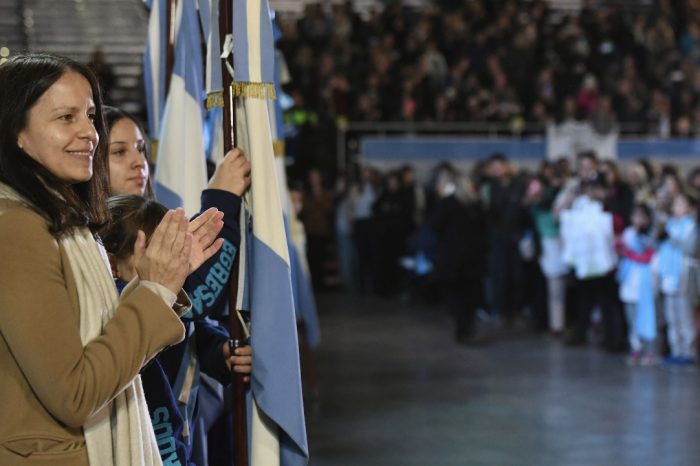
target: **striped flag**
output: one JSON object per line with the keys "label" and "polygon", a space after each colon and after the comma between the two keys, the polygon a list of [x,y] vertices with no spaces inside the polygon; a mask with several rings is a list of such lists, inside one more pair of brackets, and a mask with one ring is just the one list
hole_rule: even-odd
{"label": "striped flag", "polygon": [[[205,58],[205,87],[208,98],[216,94],[220,95],[222,88],[221,59],[220,57],[221,49],[219,34],[219,0],[199,0],[199,16],[206,43],[207,56]],[[208,107],[223,107],[223,99],[219,102],[208,102]]]}
{"label": "striped flag", "polygon": [[213,107],[208,110],[206,125],[208,126],[209,136],[210,134],[206,155],[206,159],[218,166],[222,162],[225,155],[223,132],[223,108]]}
{"label": "striped flag", "polygon": [[165,101],[166,50],[168,41],[167,35],[166,0],[145,0],[146,7],[150,10],[148,29],[144,58],[144,75],[148,121],[149,137],[153,140],[157,140],[159,134],[161,117]]}
{"label": "striped flag", "polygon": [[[280,98],[268,100],[268,107],[275,159],[278,187],[285,223],[290,259],[292,286],[297,319],[303,323],[308,346],[313,349],[320,345],[320,329],[315,300],[312,289],[310,272],[306,255],[306,239],[303,227],[292,206],[287,182],[285,158],[285,137]],[[281,84],[289,81],[289,73],[283,55],[279,50],[275,50],[274,59],[274,81],[276,97],[283,96]],[[276,41],[281,33],[274,20],[272,15],[273,36]]]}
{"label": "striped flag", "polygon": [[168,95],[163,113],[159,141],[159,155],[155,173],[155,193],[160,202],[170,208],[183,207],[187,215],[191,217],[200,211],[200,196],[207,183],[207,177],[203,133],[203,95],[201,43],[194,0],[180,0],[177,5],[175,20],[175,57]]}
{"label": "striped flag", "polygon": [[251,162],[252,184],[246,200],[250,210],[252,229],[247,240],[246,269],[250,271],[247,286],[251,319],[251,344],[253,348],[253,369],[251,385],[254,403],[251,411],[250,454],[251,466],[300,466],[308,463],[308,452],[301,385],[297,335],[290,267],[290,258],[276,173],[267,99],[274,98],[273,55],[274,51],[271,25],[267,0],[233,0],[233,12],[234,82],[231,89],[236,96],[237,145],[245,151]]}
{"label": "striped flag", "polygon": [[218,165],[224,159],[223,124],[223,105],[221,63],[221,47],[219,35],[219,0],[200,0],[199,5],[199,16],[206,43],[205,72],[206,106],[208,111],[206,124],[210,135],[207,151],[207,159]]}

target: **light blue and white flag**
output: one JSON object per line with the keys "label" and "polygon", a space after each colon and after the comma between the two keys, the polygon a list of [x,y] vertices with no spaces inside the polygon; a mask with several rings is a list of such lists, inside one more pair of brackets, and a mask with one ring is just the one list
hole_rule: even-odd
{"label": "light blue and white flag", "polygon": [[223,108],[213,107],[207,111],[206,125],[209,136],[209,138],[207,142],[206,159],[218,166],[223,160],[225,154],[224,151],[223,128]]}
{"label": "light blue and white flag", "polygon": [[168,41],[167,36],[168,32],[166,15],[167,11],[166,0],[145,0],[146,6],[150,11],[144,58],[144,79],[148,120],[149,137],[153,140],[158,140],[161,118],[165,101],[166,53]]}
{"label": "light blue and white flag", "polygon": [[306,341],[310,349],[315,349],[320,345],[321,339],[321,335],[316,305],[307,262],[304,251],[300,251],[296,244],[289,238],[292,233],[289,225],[286,230],[288,237],[288,244],[290,259],[292,285],[295,308],[298,320],[302,323],[305,331]]}
{"label": "light blue and white flag", "polygon": [[[291,202],[286,175],[285,150],[285,135],[280,98],[267,100],[274,151],[279,194],[284,216],[290,257],[292,286],[297,319],[303,324],[307,345],[313,349],[320,345],[320,328],[309,268],[306,253],[306,237],[303,225],[298,219]],[[279,50],[275,50],[274,59],[274,83],[276,96],[283,96],[281,84],[288,82],[290,78],[287,66],[283,55]],[[271,17],[273,30],[273,36],[276,40],[281,33],[275,22],[273,13]]]}
{"label": "light blue and white flag", "polygon": [[206,154],[208,160],[218,165],[224,159],[223,124],[223,114],[222,71],[221,58],[222,50],[219,33],[219,0],[199,0],[199,16],[206,43],[205,72],[205,84],[207,117],[206,121],[209,137]]}
{"label": "light blue and white flag", "polygon": [[[235,76],[234,75],[233,96],[253,97],[261,99],[275,98],[274,77],[274,43],[268,3],[266,0],[233,0],[233,57]],[[250,46],[254,44],[258,46],[263,55],[257,55]],[[261,19],[257,24],[253,24],[252,17]],[[261,82],[257,77],[262,77]]]}
{"label": "light blue and white flag", "polygon": [[207,178],[203,132],[203,78],[201,47],[201,41],[194,0],[180,0],[177,5],[175,20],[175,52],[173,72],[170,81],[170,86],[163,114],[159,139],[159,154],[155,174],[155,193],[160,202],[169,208],[183,207],[189,218],[200,211],[200,196],[207,183]]}
{"label": "light blue and white flag", "polygon": [[[219,34],[219,0],[199,0],[199,15],[200,21],[206,42],[205,73],[205,86],[207,97],[215,93],[221,93],[222,89],[221,58],[221,48]],[[222,107],[224,102],[217,102],[217,107]],[[212,105],[208,101],[208,107]]]}
{"label": "light blue and white flag", "polygon": [[233,33],[235,81],[231,89],[236,96],[237,146],[243,149],[250,161],[252,182],[247,198],[253,228],[248,239],[245,267],[250,273],[247,285],[251,323],[251,343],[253,350],[253,371],[251,385],[254,403],[251,410],[250,457],[252,466],[302,466],[308,463],[308,449],[305,424],[289,252],[277,179],[267,100],[274,96],[272,31],[267,0],[233,0]]}

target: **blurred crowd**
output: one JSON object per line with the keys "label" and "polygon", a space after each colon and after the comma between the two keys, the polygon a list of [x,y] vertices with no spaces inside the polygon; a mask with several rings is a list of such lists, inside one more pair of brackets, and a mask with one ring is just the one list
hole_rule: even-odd
{"label": "blurred crowd", "polygon": [[571,345],[580,345],[594,339],[610,352],[630,351],[630,363],[655,364],[661,355],[671,364],[688,365],[695,362],[695,310],[698,300],[700,241],[697,231],[697,207],[700,194],[700,166],[684,176],[674,164],[659,166],[645,159],[622,165],[587,152],[579,154],[573,167],[569,161],[543,162],[537,171],[519,169],[498,153],[475,165],[471,173],[461,174],[447,162],[435,167],[426,183],[418,183],[414,169],[408,165],[383,173],[370,167],[362,167],[355,176],[340,176],[333,188],[326,187],[318,170],[310,173],[308,187],[295,187],[295,204],[306,227],[311,272],[317,289],[329,286],[328,277],[337,272],[345,286],[356,292],[403,298],[407,304],[426,297],[429,303],[443,302],[454,318],[456,340],[469,345],[484,341],[480,328],[484,321],[497,322],[505,328],[527,325],[534,330],[545,331]]}
{"label": "blurred crowd", "polygon": [[426,296],[429,303],[441,302],[454,318],[456,340],[467,345],[490,339],[482,331],[487,321],[509,328],[527,325],[577,346],[594,339],[611,352],[629,351],[630,364],[653,365],[663,356],[668,364],[683,366],[695,364],[700,248],[696,214],[700,191],[700,166],[684,175],[678,167],[641,160],[623,165],[586,151],[572,161],[543,162],[537,171],[520,170],[498,153],[476,164],[470,174],[461,174],[447,162],[435,167],[426,183],[420,182],[409,164],[383,173],[366,165],[324,180],[333,170],[322,165],[333,150],[333,128],[348,121],[492,122],[504,125],[517,135],[540,130],[550,123],[586,121],[601,135],[615,131],[666,137],[700,136],[700,4],[691,1],[661,0],[626,8],[588,0],[575,15],[552,9],[542,0],[441,0],[413,10],[394,0],[362,17],[349,1],[343,4],[310,3],[301,17],[278,17],[281,35],[277,45],[285,58],[292,79],[284,88],[294,101],[285,114],[287,127],[307,129],[287,136],[289,153],[318,151],[307,165],[296,164],[290,179],[307,181],[292,188],[295,205],[307,231],[309,264],[316,289],[332,286],[331,276],[353,291],[403,299],[408,303]]}
{"label": "blurred crowd", "polygon": [[365,20],[354,10],[352,2],[328,6],[321,2],[308,5],[301,18],[279,17],[282,35],[277,44],[287,61],[293,81],[288,90],[303,121],[459,121],[508,123],[514,132],[524,132],[525,122],[543,125],[551,121],[588,120],[603,134],[616,128],[663,137],[698,135],[700,128],[700,8],[695,2],[680,0],[656,0],[651,6],[626,10],[595,0],[586,0],[580,13],[568,15],[550,9],[544,0],[477,0],[471,1],[441,0],[415,10],[391,1],[383,10],[372,10]]}

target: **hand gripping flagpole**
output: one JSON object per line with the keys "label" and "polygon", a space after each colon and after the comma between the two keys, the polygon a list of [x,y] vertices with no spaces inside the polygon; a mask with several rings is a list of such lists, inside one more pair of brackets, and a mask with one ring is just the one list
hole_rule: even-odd
{"label": "hand gripping flagpole", "polygon": [[[219,0],[219,33],[220,43],[225,51],[222,55],[223,64],[221,68],[222,80],[224,153],[228,153],[234,146],[237,139],[236,134],[235,108],[232,92],[232,70],[229,55],[226,51],[231,51],[232,23],[232,0]],[[246,400],[246,385],[241,374],[235,373],[232,368],[231,377],[231,384],[232,404],[231,409],[233,432],[233,465],[238,466],[249,466]],[[231,279],[229,285],[229,328],[231,340],[229,342],[232,354],[237,347],[244,346],[247,340],[247,335],[239,316],[239,309],[237,309],[240,260],[241,250],[234,261]],[[245,229],[245,224],[240,226]]]}

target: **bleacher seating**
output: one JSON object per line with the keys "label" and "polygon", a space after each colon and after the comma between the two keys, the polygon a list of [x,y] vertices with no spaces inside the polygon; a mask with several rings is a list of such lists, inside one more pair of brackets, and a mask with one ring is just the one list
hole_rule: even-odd
{"label": "bleacher seating", "polygon": [[16,0],[0,0],[0,48],[4,47],[8,48],[10,52],[20,50],[25,47],[23,33],[24,35],[22,13],[20,3]]}
{"label": "bleacher seating", "polygon": [[26,49],[34,51],[49,51],[66,55],[84,62],[88,62],[95,47],[102,47],[107,63],[112,66],[116,79],[115,87],[112,93],[114,103],[131,111],[139,112],[143,104],[141,80],[144,40],[147,27],[148,14],[141,0],[17,0],[0,0],[0,47],[7,44],[12,53]]}

